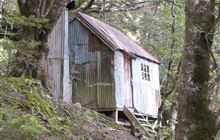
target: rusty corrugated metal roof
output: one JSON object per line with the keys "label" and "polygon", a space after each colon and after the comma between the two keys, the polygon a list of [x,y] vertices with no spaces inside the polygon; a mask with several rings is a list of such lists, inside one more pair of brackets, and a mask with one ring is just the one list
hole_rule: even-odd
{"label": "rusty corrugated metal roof", "polygon": [[132,54],[140,57],[145,58],[154,62],[159,63],[159,61],[145,50],[136,43],[131,39],[124,34],[118,30],[103,22],[92,17],[82,13],[78,13],[77,19],[86,25],[88,29],[93,31],[97,35],[106,41],[113,49],[120,50],[127,52],[128,54]]}

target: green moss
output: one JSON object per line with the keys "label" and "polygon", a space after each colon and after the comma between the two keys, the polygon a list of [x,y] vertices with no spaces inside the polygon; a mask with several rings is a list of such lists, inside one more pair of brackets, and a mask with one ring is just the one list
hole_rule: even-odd
{"label": "green moss", "polygon": [[[85,134],[87,130],[94,126],[95,127],[100,125],[100,127],[109,127],[114,128],[118,130],[125,130],[125,128],[119,126],[111,119],[94,111],[80,107],[72,105],[68,105],[62,102],[53,99],[42,86],[40,82],[32,79],[18,78],[8,78],[0,81],[0,87],[1,91],[0,98],[0,133],[4,135],[4,140],[19,139],[27,138],[25,139],[37,139],[41,136],[48,135],[55,137],[62,140],[68,140],[72,136],[77,139],[89,139],[92,134]],[[105,138],[106,136],[103,134],[101,129],[99,130],[95,130],[101,137]],[[88,127],[84,126],[88,125]]]}
{"label": "green moss", "polygon": [[51,133],[61,138],[65,138],[63,131],[64,132],[69,132],[74,131],[71,121],[70,117],[63,113],[55,107],[53,102],[43,96],[49,96],[46,90],[41,86],[40,82],[32,79],[18,78],[6,78],[8,79],[1,80],[0,83],[1,94],[0,95],[0,133],[6,134],[5,139],[11,139],[15,138],[19,136],[24,136],[28,138],[35,137],[38,135],[46,133]]}
{"label": "green moss", "polygon": [[27,115],[29,114],[22,116],[14,116],[7,125],[3,126],[6,128],[2,131],[5,132],[2,134],[7,135],[4,137],[8,137],[15,138],[19,139],[23,137],[27,139],[34,137],[40,134],[48,132],[48,131],[40,120],[36,117],[32,115]]}

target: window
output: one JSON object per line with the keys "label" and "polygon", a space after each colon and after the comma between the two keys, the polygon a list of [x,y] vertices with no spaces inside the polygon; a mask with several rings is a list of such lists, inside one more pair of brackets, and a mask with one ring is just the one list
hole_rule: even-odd
{"label": "window", "polygon": [[142,79],[142,80],[149,81],[150,81],[150,69],[149,65],[145,64],[142,63],[141,65]]}

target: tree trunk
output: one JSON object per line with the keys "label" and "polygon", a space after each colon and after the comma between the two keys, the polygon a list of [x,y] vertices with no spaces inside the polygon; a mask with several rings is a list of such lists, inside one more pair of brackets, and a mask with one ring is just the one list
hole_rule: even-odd
{"label": "tree trunk", "polygon": [[208,89],[209,74],[210,54],[210,48],[212,44],[213,35],[215,18],[214,15],[214,8],[215,0],[186,0],[185,13],[186,11],[185,36],[185,41],[183,53],[183,57],[181,69],[180,86],[180,90],[178,98],[178,122],[176,130],[176,140],[188,140],[213,140],[216,131],[214,125],[214,121],[208,107],[209,104],[208,99],[209,94]]}
{"label": "tree trunk", "polygon": [[[19,8],[21,15],[28,17],[33,15],[39,18],[46,18],[49,20],[48,27],[46,28],[41,28],[41,29],[30,27],[29,28],[25,27],[23,30],[24,36],[23,34],[23,39],[28,42],[34,41],[38,41],[44,43],[47,41],[47,38],[51,30],[56,23],[60,16],[63,10],[67,5],[68,3],[71,4],[71,10],[77,9],[83,5],[84,7],[84,11],[91,7],[94,2],[94,0],[17,0]],[[45,77],[43,71],[43,70],[40,65],[43,59],[43,56],[47,56],[47,54],[49,50],[47,50],[45,45],[41,45],[36,48],[38,53],[32,52],[34,53],[30,55],[33,55],[36,60],[34,60],[35,64],[30,63],[26,63],[20,62],[22,63],[18,65],[23,68],[24,72],[20,73],[15,70],[15,74],[13,73],[15,76],[19,76],[23,75],[23,76],[36,78],[37,77],[43,82]]]}
{"label": "tree trunk", "polygon": [[169,128],[170,127],[173,133],[174,134],[175,134],[175,130],[177,118],[177,111],[178,107],[177,96],[176,98],[177,94],[176,92],[172,99],[172,103],[170,111]]}

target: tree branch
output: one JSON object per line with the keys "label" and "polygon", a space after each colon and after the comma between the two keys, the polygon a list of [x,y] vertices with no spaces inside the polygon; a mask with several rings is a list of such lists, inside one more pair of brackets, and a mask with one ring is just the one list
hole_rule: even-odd
{"label": "tree branch", "polygon": [[[158,7],[158,6],[160,3],[154,1],[150,1],[134,2],[130,2],[120,1],[119,6],[116,6],[111,3],[108,3],[110,2],[104,4],[105,3],[97,3],[93,4],[97,7],[93,7],[86,12],[88,13],[92,13],[109,12],[121,12],[134,11],[144,8],[153,8]],[[103,4],[107,6],[103,7]]]}
{"label": "tree branch", "polygon": [[88,6],[85,6],[82,10],[82,12],[85,12],[86,11],[94,4],[95,0],[90,0],[90,2],[86,5]]}

